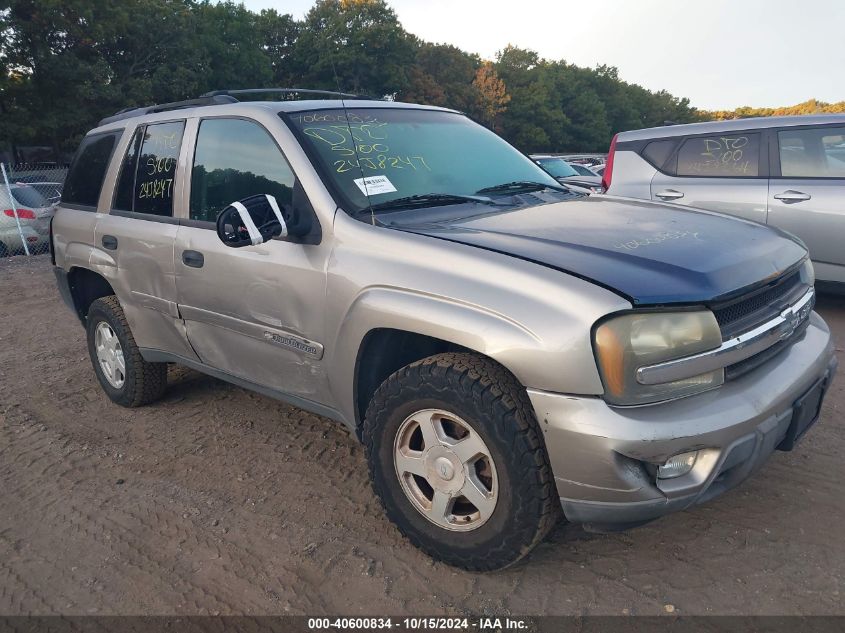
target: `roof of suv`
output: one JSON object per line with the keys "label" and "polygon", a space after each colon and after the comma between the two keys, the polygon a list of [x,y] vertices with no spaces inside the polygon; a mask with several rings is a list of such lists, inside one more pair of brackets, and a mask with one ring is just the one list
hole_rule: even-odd
{"label": "roof of suv", "polygon": [[845,124],[845,114],[826,114],[822,115],[808,115],[761,117],[672,125],[621,132],[618,136],[618,141],[631,141],[699,134],[718,133],[732,131],[806,125]]}
{"label": "roof of suv", "polygon": [[243,101],[164,110],[163,111],[146,113],[140,112],[137,116],[110,117],[101,121],[101,125],[91,131],[91,133],[126,127],[128,121],[134,124],[141,121],[173,120],[171,119],[211,114],[226,115],[245,115],[257,109],[279,112],[295,112],[307,110],[374,108],[409,109],[423,109],[458,113],[456,110],[434,106],[391,101],[358,99],[352,100],[328,99],[311,99],[307,100]]}

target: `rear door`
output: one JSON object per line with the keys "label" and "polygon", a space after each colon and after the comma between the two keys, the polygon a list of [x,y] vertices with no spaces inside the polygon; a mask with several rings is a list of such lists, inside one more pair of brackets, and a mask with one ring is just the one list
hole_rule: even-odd
{"label": "rear door", "polygon": [[768,161],[763,159],[766,155],[764,135],[759,130],[733,133],[690,136],[685,137],[662,169],[657,171],[651,182],[651,199],[676,203],[720,212],[766,224],[768,184]]}
{"label": "rear door", "polygon": [[845,125],[832,126],[794,127],[780,129],[773,135],[777,150],[772,157],[772,175],[769,186],[769,224],[791,232],[803,240],[809,249],[818,280],[845,283]]}
{"label": "rear door", "polygon": [[109,168],[114,152],[124,133],[123,128],[102,133],[90,134],[83,139],[70,167],[66,180],[62,199],[56,210],[52,225],[55,263],[67,271],[75,266],[86,267],[90,265],[91,253],[96,223],[102,216],[97,210],[106,208],[100,201]]}
{"label": "rear door", "polygon": [[181,187],[184,170],[179,162],[186,120],[171,120],[137,125],[123,154],[109,213],[99,217],[95,230],[94,242],[103,262],[118,267],[113,283],[138,346],[145,349],[161,351],[196,359],[188,343],[177,305],[173,252],[178,225],[174,212],[175,192]]}

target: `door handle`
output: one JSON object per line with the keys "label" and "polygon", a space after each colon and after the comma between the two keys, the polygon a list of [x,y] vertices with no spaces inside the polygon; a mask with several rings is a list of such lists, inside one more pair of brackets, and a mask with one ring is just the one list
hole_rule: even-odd
{"label": "door handle", "polygon": [[109,250],[116,250],[118,247],[118,241],[116,237],[111,235],[102,235],[101,242],[103,247]]}
{"label": "door handle", "polygon": [[182,260],[185,265],[191,267],[198,268],[202,268],[204,264],[204,258],[203,254],[197,251],[189,250],[185,250],[182,254]]}
{"label": "door handle", "polygon": [[669,200],[673,200],[680,199],[684,197],[684,193],[675,190],[669,189],[657,193],[654,195],[664,201]]}
{"label": "door handle", "polygon": [[774,198],[788,204],[810,200],[811,196],[805,193],[793,190],[787,190],[787,191],[774,195]]}

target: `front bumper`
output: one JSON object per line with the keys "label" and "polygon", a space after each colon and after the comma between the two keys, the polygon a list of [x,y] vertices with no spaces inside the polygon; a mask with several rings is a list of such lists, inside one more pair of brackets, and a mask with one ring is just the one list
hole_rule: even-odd
{"label": "front bumper", "polygon": [[[809,325],[799,340],[753,371],[710,392],[655,405],[635,407],[611,407],[600,398],[563,395],[533,390],[528,391],[543,432],[563,510],[567,519],[600,530],[624,529],[705,501],[740,483],[760,467],[782,442],[792,420],[794,403],[818,382],[833,375],[837,365],[829,330],[817,313],[811,313]],[[702,450],[691,472],[675,479],[656,480],[655,466],[682,452]]]}

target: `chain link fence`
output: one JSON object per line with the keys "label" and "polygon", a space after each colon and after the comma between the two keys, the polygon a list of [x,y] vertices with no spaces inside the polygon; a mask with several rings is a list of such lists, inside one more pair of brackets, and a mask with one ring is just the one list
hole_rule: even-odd
{"label": "chain link fence", "polygon": [[49,225],[55,206],[60,200],[68,167],[49,164],[45,165],[14,165],[0,163],[0,258],[18,255],[37,255],[49,252]]}

